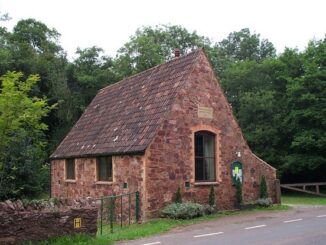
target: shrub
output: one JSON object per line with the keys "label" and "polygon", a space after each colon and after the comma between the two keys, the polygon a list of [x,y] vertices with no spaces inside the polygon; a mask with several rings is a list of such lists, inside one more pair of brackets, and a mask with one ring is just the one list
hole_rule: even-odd
{"label": "shrub", "polygon": [[261,198],[256,201],[256,202],[259,206],[264,207],[269,207],[273,205],[273,203],[271,199],[272,198]]}
{"label": "shrub", "polygon": [[203,209],[204,213],[210,215],[208,214],[212,214],[216,212],[216,207],[215,205],[211,205],[205,204],[207,205],[203,205]]}
{"label": "shrub", "polygon": [[195,203],[172,203],[164,208],[161,212],[162,216],[165,217],[176,219],[190,219],[196,217],[202,216],[204,213],[204,208],[201,204]]}
{"label": "shrub", "polygon": [[237,178],[236,183],[236,198],[237,204],[241,204],[243,200],[242,199],[242,184],[239,178],[238,180]]}
{"label": "shrub", "polygon": [[260,182],[260,193],[259,197],[263,199],[264,199],[268,198],[267,185],[266,180],[264,176],[262,176]]}
{"label": "shrub", "polygon": [[209,198],[208,199],[208,203],[210,206],[214,206],[215,204],[215,195],[214,188],[212,185],[210,188]]}
{"label": "shrub", "polygon": [[182,201],[181,190],[179,186],[175,194],[175,203],[182,203]]}

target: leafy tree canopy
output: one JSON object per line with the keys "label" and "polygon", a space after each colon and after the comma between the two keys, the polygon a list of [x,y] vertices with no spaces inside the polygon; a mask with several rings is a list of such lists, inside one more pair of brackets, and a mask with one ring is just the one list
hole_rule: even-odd
{"label": "leafy tree canopy", "polygon": [[34,75],[28,77],[25,81],[21,81],[23,73],[9,72],[1,78],[2,84],[0,96],[0,195],[0,199],[19,197],[38,194],[43,188],[45,183],[44,169],[48,166],[45,164],[46,154],[45,148],[46,142],[44,133],[48,127],[42,120],[54,106],[49,107],[45,98],[30,97],[29,94],[40,78]]}
{"label": "leafy tree canopy", "polygon": [[209,39],[199,35],[195,32],[189,32],[184,28],[180,26],[170,25],[161,25],[154,27],[143,27],[137,30],[134,36],[131,36],[130,41],[126,43],[123,47],[118,50],[118,56],[116,62],[116,67],[119,72],[121,72],[121,77],[128,76],[150,68],[174,57],[173,53],[175,48],[179,48],[182,55],[185,54],[199,47],[209,47],[211,43]]}

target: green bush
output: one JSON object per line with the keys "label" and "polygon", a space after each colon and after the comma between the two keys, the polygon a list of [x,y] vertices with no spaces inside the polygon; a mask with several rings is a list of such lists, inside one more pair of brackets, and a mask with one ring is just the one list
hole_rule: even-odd
{"label": "green bush", "polygon": [[260,193],[259,197],[263,199],[269,198],[268,197],[267,185],[266,180],[264,176],[262,176],[260,182]]}
{"label": "green bush", "polygon": [[210,188],[209,198],[208,199],[208,203],[210,206],[214,206],[215,204],[215,195],[214,188],[212,185]]}
{"label": "green bush", "polygon": [[273,205],[273,203],[271,199],[272,198],[261,198],[256,201],[256,202],[259,206],[264,207],[269,207]]}
{"label": "green bush", "polygon": [[175,203],[182,203],[182,201],[181,190],[179,186],[175,194]]}
{"label": "green bush", "polygon": [[216,213],[216,205],[210,206],[212,205],[205,204],[207,205],[203,205],[203,209],[205,214],[209,215],[210,214]]}
{"label": "green bush", "polygon": [[243,200],[242,197],[242,184],[239,178],[238,180],[237,178],[236,183],[236,198],[237,204],[241,204]]}
{"label": "green bush", "polygon": [[162,216],[165,217],[176,219],[189,219],[197,217],[204,215],[204,209],[203,205],[196,203],[172,203],[164,208],[161,212]]}

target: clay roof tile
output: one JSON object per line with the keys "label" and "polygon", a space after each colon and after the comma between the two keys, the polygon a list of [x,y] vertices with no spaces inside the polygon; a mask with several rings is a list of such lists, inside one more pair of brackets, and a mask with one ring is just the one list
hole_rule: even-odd
{"label": "clay roof tile", "polygon": [[58,158],[79,157],[97,155],[140,153],[146,149],[155,136],[155,132],[159,127],[172,105],[177,90],[182,82],[186,80],[192,71],[194,63],[201,49],[183,56],[176,58],[135,75],[127,78],[119,82],[108,86],[100,90],[77,122],[65,138],[53,153],[50,158],[54,159]]}

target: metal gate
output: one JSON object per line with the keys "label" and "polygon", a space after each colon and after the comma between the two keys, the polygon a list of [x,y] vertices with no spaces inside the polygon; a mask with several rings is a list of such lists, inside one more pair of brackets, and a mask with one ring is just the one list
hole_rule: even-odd
{"label": "metal gate", "polygon": [[140,218],[140,206],[139,191],[125,194],[108,196],[102,197],[96,200],[100,201],[99,216],[100,217],[99,224],[100,234],[103,234],[104,227],[110,230],[111,233],[113,233],[114,225],[119,225],[122,227],[125,223],[125,225],[129,225],[132,223],[138,223]]}

